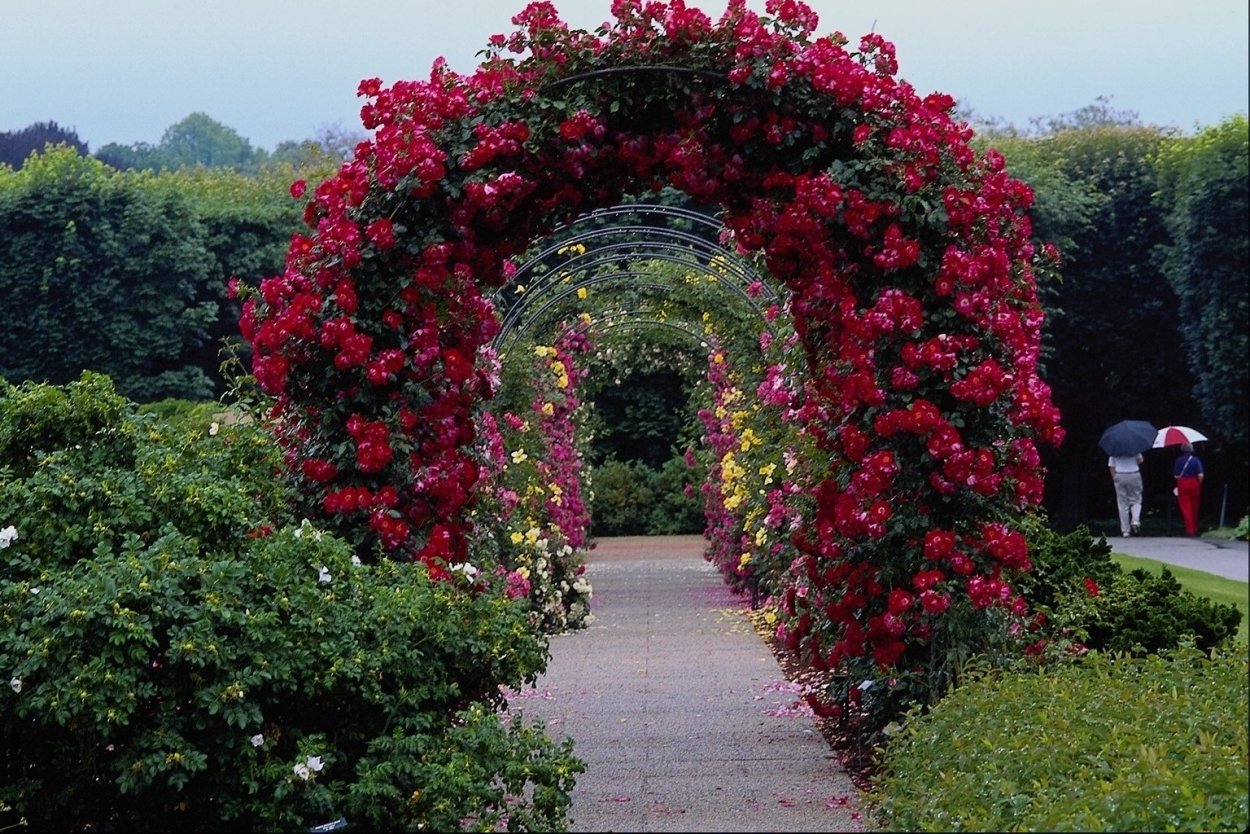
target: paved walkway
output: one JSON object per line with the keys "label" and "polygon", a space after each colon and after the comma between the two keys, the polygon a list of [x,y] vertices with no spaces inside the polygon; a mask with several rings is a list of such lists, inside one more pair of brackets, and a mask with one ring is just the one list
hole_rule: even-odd
{"label": "paved walkway", "polygon": [[1200,570],[1226,578],[1247,582],[1250,578],[1250,558],[1247,541],[1178,537],[1111,537],[1107,539],[1114,552],[1156,560],[1172,565]]}
{"label": "paved walkway", "polygon": [[700,536],[601,539],[588,560],[596,621],[587,629],[551,638],[551,662],[535,688],[520,691],[511,700],[511,709],[546,721],[552,738],[571,736],[588,769],[578,777],[570,813],[571,831],[634,832],[666,831],[745,832],[862,831],[857,792],[772,655],[746,618],[744,600],[732,595],[712,566],[703,560]]}

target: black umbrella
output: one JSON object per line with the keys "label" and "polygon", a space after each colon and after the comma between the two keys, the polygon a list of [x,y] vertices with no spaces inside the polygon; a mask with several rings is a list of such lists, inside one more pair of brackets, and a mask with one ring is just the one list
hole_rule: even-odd
{"label": "black umbrella", "polygon": [[1152,448],[1158,430],[1149,422],[1138,420],[1123,420],[1107,428],[1099,439],[1099,445],[1109,456],[1133,456]]}

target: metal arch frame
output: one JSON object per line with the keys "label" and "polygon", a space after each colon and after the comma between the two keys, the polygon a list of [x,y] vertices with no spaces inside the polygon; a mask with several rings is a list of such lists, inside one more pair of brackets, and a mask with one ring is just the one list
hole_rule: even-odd
{"label": "metal arch frame", "polygon": [[[646,203],[630,203],[594,211],[554,229],[549,237],[555,238],[581,224],[623,216],[639,218],[640,225],[618,224],[593,229],[556,240],[542,248],[519,267],[509,284],[492,294],[497,306],[506,306],[500,329],[491,346],[502,357],[539,316],[578,289],[604,281],[644,275],[635,270],[623,270],[580,277],[606,266],[643,259],[664,261],[696,270],[731,288],[758,316],[766,329],[772,330],[760,306],[745,288],[758,281],[766,301],[775,302],[779,299],[775,289],[739,257],[724,247],[685,231],[648,222],[648,216],[658,216],[667,222],[682,220],[720,232],[722,225],[706,214],[682,208]],[[571,247],[632,231],[646,231],[647,237],[592,247],[572,256],[557,268],[537,274],[524,297],[506,305],[500,304],[507,289],[520,284],[549,258]],[[568,287],[532,311],[557,284]],[[723,270],[714,271],[709,267],[714,261],[723,264]],[[672,287],[646,286],[671,292]],[[521,324],[528,311],[531,322]],[[580,276],[570,283],[570,276]]]}
{"label": "metal arch frame", "polygon": [[711,347],[707,334],[684,319],[673,321],[655,318],[646,318],[644,314],[648,312],[644,310],[620,310],[607,317],[593,318],[588,322],[583,322],[574,328],[574,332],[583,333],[594,331],[609,331],[619,329],[638,329],[656,326],[680,332],[698,341],[702,347]]}
{"label": "metal arch frame", "polygon": [[[506,355],[525,334],[536,324],[540,322],[549,310],[581,289],[603,283],[620,281],[624,279],[649,277],[648,273],[635,270],[621,270],[608,273],[601,273],[570,283],[551,297],[545,299],[537,309],[532,308],[540,302],[535,301],[522,310],[528,313],[523,321],[514,320],[496,336],[492,346],[500,357]],[[728,288],[757,315],[763,328],[775,333],[772,326],[754,299],[739,286],[731,283]],[[629,282],[629,288],[653,290],[664,295],[671,295],[675,290],[673,286],[647,281]],[[550,288],[543,291],[550,292]]]}
{"label": "metal arch frame", "polygon": [[583,333],[592,331],[603,332],[609,332],[619,330],[641,330],[645,328],[660,327],[676,332],[690,339],[692,343],[697,343],[700,348],[706,349],[711,347],[705,334],[691,327],[675,322],[653,319],[646,319],[634,317],[626,318],[622,317],[617,320],[596,320],[578,327],[575,332]]}
{"label": "metal arch frame", "polygon": [[558,87],[586,80],[593,80],[614,75],[637,75],[650,74],[681,75],[726,83],[730,80],[727,75],[718,71],[675,65],[628,65],[598,69],[562,77],[546,83],[537,90],[541,93],[546,93]]}

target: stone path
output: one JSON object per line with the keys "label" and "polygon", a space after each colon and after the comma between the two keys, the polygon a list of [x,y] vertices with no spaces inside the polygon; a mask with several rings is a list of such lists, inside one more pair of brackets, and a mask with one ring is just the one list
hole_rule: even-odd
{"label": "stone path", "polygon": [[596,621],[587,629],[551,638],[552,661],[535,687],[513,694],[510,709],[547,721],[550,736],[574,738],[575,752],[589,767],[578,779],[570,813],[571,831],[833,832],[862,830],[861,811],[854,783],[833,757],[808,709],[746,617],[746,601],[731,594],[713,568],[701,558],[703,541],[697,536],[602,539],[588,560]]}

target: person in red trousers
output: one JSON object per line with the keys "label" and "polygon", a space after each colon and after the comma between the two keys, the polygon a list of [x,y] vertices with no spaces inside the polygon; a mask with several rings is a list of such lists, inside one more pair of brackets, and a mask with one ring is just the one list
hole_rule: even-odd
{"label": "person in red trousers", "polygon": [[1176,480],[1175,493],[1187,535],[1192,537],[1198,535],[1198,520],[1201,489],[1204,473],[1202,462],[1193,452],[1192,444],[1186,443],[1180,447],[1181,451],[1174,464],[1174,476]]}

